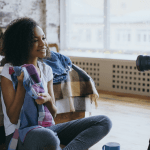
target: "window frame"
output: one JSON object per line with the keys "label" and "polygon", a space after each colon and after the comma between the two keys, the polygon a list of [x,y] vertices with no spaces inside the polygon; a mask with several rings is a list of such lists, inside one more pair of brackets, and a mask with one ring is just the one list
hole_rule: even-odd
{"label": "window frame", "polygon": [[[67,38],[66,34],[67,34],[66,24],[69,24],[69,21],[68,21],[66,16],[69,15],[68,9],[65,8],[68,7],[70,2],[69,0],[61,0],[60,3],[60,51],[62,51],[66,49],[67,49],[66,40],[69,40],[69,35]],[[104,50],[109,50],[110,45],[110,41],[109,37],[110,33],[110,22],[109,24],[110,16],[110,9],[107,8],[110,8],[110,0],[104,0],[104,25],[102,41],[104,46],[103,47]]]}
{"label": "window frame", "polygon": [[[70,15],[67,8],[66,10],[67,5],[68,6],[69,6],[70,0],[61,0],[60,3],[60,53],[64,54],[64,55],[82,57],[86,57],[103,58],[112,59],[131,60],[135,60],[139,54],[140,51],[141,50],[133,50],[132,56],[130,53],[130,48],[127,49],[127,53],[119,53],[118,46],[116,50],[116,48],[112,48],[111,41],[111,34],[110,29],[111,31],[110,20],[110,0],[104,0],[104,11],[103,9],[104,15],[104,26],[102,30],[103,33],[101,45],[102,45],[102,50],[98,55],[97,50],[98,49],[93,49],[93,54],[91,51],[92,49],[89,47],[88,49],[86,48],[89,53],[85,53],[80,50],[82,47],[79,46],[76,51],[67,47],[67,39],[69,42],[69,33],[67,36],[66,25],[70,23],[69,22],[67,19],[68,16],[65,14]],[[126,45],[132,43],[130,42],[132,41],[135,43],[133,44],[139,45],[139,41],[138,43],[136,37],[137,33],[133,37],[131,33],[135,31],[130,30],[132,31],[131,32],[128,38],[130,38],[130,41],[126,40]],[[148,44],[150,41],[150,35],[146,37],[148,41]],[[117,44],[119,43],[115,40],[114,42]],[[140,54],[141,55],[145,55],[145,52],[144,54]],[[133,45],[131,44],[131,49]],[[124,51],[124,48],[121,50]],[[109,52],[112,50],[112,53]],[[121,44],[117,45],[120,46],[120,45]],[[136,30],[135,32],[137,32]],[[147,43],[146,41],[145,43]]]}

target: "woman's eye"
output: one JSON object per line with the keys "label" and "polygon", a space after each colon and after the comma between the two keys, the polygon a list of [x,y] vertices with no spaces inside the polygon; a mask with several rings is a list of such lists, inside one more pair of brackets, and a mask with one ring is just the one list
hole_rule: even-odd
{"label": "woman's eye", "polygon": [[[35,39],[34,42],[38,42],[38,39]],[[42,40],[45,40],[47,38],[43,37]]]}

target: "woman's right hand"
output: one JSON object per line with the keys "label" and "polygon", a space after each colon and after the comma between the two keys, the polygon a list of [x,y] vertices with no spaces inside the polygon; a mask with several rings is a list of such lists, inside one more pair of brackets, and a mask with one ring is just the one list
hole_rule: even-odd
{"label": "woman's right hand", "polygon": [[23,73],[22,71],[20,76],[17,76],[18,82],[18,83],[22,83],[23,84],[24,72]]}

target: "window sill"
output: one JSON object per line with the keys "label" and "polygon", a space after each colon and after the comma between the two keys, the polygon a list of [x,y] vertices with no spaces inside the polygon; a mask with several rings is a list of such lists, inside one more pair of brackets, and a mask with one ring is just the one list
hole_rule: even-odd
{"label": "window sill", "polygon": [[137,58],[138,54],[111,54],[96,52],[87,52],[73,51],[65,50],[61,50],[60,52],[61,54],[69,57],[69,56],[72,57],[82,57],[97,58],[108,59],[112,59],[127,60],[134,60],[134,62]]}

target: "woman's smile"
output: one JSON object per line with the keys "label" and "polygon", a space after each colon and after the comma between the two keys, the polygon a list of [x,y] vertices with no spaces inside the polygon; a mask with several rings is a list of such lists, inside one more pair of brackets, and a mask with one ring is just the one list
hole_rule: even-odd
{"label": "woman's smile", "polygon": [[41,48],[43,49],[36,50],[38,51],[46,53],[46,48]]}

